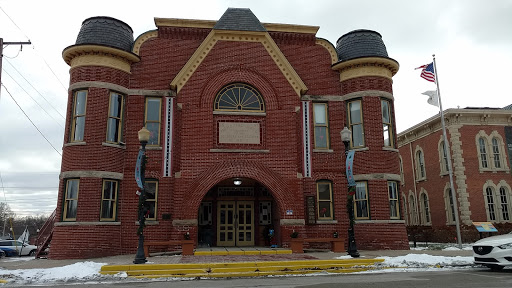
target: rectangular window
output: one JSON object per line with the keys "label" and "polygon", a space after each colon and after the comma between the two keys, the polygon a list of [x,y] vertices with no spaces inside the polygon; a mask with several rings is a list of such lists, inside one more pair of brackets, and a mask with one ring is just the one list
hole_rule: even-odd
{"label": "rectangular window", "polygon": [[145,189],[146,200],[146,204],[148,208],[149,213],[146,219],[149,220],[156,220],[157,211],[157,207],[158,185],[158,181],[154,180],[146,180],[145,183],[146,191]]}
{"label": "rectangular window", "polygon": [[162,98],[148,97],[146,99],[145,123],[146,128],[150,131],[150,137],[147,145],[158,146],[160,145],[160,136],[161,114],[161,104]]}
{"label": "rectangular window", "polygon": [[356,192],[354,196],[354,208],[355,214],[354,214],[356,219],[369,219],[368,199],[367,182],[356,182]]}
{"label": "rectangular window", "polygon": [[329,149],[329,131],[328,118],[327,103],[313,103],[314,117],[314,125],[315,147],[317,149]]}
{"label": "rectangular window", "polygon": [[124,96],[114,92],[111,92],[110,95],[109,108],[107,124],[107,132],[106,141],[109,143],[117,143],[121,142],[122,138],[123,113],[123,102]]}
{"label": "rectangular window", "polygon": [[393,219],[400,219],[399,206],[398,186],[396,182],[392,181],[388,181],[388,189],[390,208],[390,218]]}
{"label": "rectangular window", "polygon": [[77,211],[78,198],[79,186],[79,179],[68,179],[66,182],[66,188],[64,200],[63,221],[76,221]]}
{"label": "rectangular window", "polygon": [[383,125],[383,130],[384,146],[387,147],[394,147],[393,132],[393,125],[391,113],[391,105],[389,101],[387,100],[381,100],[382,119]]}
{"label": "rectangular window", "polygon": [[317,182],[317,189],[318,211],[318,219],[321,220],[333,219],[332,206],[332,187],[331,182],[326,181]]}
{"label": "rectangular window", "polygon": [[364,147],[365,143],[364,142],[364,131],[362,113],[361,100],[356,100],[358,101],[353,101],[348,103],[348,112],[349,128],[352,132],[352,147],[356,148],[359,147]]}
{"label": "rectangular window", "polygon": [[100,221],[115,221],[116,219],[117,198],[118,190],[118,181],[114,180],[103,180],[103,186],[102,197],[100,217]]}
{"label": "rectangular window", "polygon": [[73,109],[70,142],[79,142],[84,141],[85,115],[86,115],[86,106],[87,90],[83,90],[74,92],[73,103]]}

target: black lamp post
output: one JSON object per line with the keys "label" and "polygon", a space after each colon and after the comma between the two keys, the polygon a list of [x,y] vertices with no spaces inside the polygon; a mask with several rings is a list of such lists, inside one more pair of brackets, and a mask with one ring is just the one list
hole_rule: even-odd
{"label": "black lamp post", "polygon": [[150,131],[144,127],[138,131],[138,135],[139,141],[141,145],[139,152],[142,156],[140,163],[137,163],[141,166],[136,168],[136,179],[138,176],[137,169],[141,168],[140,169],[140,179],[141,187],[139,196],[138,207],[138,216],[139,226],[137,231],[138,237],[138,246],[134,261],[132,262],[135,264],[143,264],[147,262],[144,251],[144,239],[143,230],[145,226],[145,215],[148,209],[145,205],[146,200],[145,185],[145,164],[146,160],[145,149],[147,143],[148,143],[150,135]]}
{"label": "black lamp post", "polygon": [[[348,186],[347,205],[348,214],[349,218],[348,241],[348,248],[347,252],[351,257],[356,258],[360,256],[360,255],[357,249],[354,232],[354,191],[355,187]],[[350,142],[352,134],[351,130],[344,126],[344,129],[340,132],[342,141],[345,147],[345,154],[346,158],[348,157],[349,147]]]}

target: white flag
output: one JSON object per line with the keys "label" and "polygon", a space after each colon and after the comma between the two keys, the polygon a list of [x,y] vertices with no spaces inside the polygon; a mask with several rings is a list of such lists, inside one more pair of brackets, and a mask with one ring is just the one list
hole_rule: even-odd
{"label": "white flag", "polygon": [[29,239],[29,234],[28,227],[26,227],[24,231],[20,236],[20,237],[17,239],[23,243],[28,243]]}
{"label": "white flag", "polygon": [[429,96],[429,99],[426,101],[430,104],[439,107],[439,102],[437,92],[436,90],[432,91],[426,91],[421,94]]}

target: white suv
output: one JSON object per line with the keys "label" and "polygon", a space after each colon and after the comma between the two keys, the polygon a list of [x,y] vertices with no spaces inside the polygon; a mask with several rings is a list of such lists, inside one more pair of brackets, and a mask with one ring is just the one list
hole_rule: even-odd
{"label": "white suv", "polygon": [[17,240],[0,240],[0,249],[7,248],[17,251],[19,255],[25,256],[27,255],[31,256],[35,256],[36,250],[37,250],[37,246],[28,244],[28,243],[23,244],[21,241]]}

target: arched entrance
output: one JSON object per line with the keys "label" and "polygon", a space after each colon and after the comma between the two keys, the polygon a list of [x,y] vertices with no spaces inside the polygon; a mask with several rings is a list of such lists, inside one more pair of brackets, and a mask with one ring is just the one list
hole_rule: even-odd
{"label": "arched entrance", "polygon": [[236,177],[223,180],[215,185],[206,193],[199,207],[198,216],[198,247],[221,246],[231,247],[256,246],[267,246],[271,245],[268,231],[273,228],[273,215],[278,217],[279,213],[274,213],[273,209],[277,209],[271,193],[266,187],[254,179],[241,177]]}

